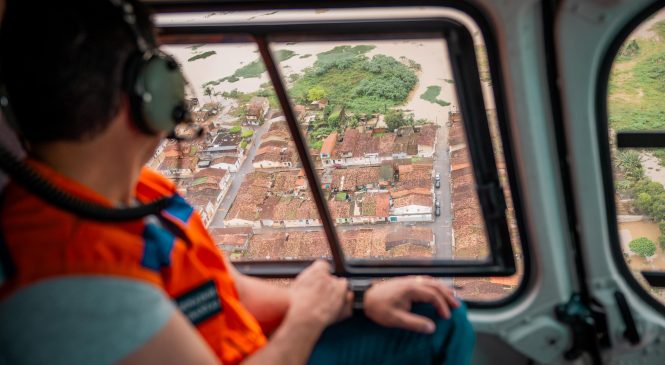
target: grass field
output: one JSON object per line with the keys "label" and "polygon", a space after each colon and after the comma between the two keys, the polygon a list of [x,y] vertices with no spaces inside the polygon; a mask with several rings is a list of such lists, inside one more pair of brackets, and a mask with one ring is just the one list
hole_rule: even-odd
{"label": "grass field", "polygon": [[652,31],[657,35],[649,39],[637,38],[627,41],[621,49],[612,69],[609,82],[608,110],[610,125],[615,131],[630,130],[646,130],[665,129],[665,20],[653,25]]}

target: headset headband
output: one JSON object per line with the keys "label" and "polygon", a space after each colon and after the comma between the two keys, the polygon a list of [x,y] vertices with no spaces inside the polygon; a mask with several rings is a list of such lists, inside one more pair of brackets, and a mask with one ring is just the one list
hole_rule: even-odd
{"label": "headset headband", "polygon": [[132,4],[128,3],[123,0],[110,0],[111,4],[122,12],[123,16],[122,15],[123,20],[128,26],[134,35],[135,41],[136,39],[136,44],[140,52],[144,54],[145,53],[152,52],[152,47],[150,47],[148,43],[138,27],[137,20]]}

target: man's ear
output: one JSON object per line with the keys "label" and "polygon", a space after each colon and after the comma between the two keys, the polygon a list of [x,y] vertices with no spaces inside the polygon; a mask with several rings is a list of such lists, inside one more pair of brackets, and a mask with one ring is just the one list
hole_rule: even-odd
{"label": "man's ear", "polygon": [[118,119],[130,130],[136,133],[145,134],[139,127],[131,108],[129,97],[126,93],[122,93],[120,100],[120,104],[118,108],[118,111],[114,119]]}

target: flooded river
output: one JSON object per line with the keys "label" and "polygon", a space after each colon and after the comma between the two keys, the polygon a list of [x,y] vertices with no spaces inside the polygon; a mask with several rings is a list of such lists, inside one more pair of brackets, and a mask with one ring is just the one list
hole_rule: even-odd
{"label": "flooded river", "polygon": [[[318,42],[304,42],[293,44],[275,44],[272,51],[289,50],[297,54],[280,64],[284,77],[294,74],[302,74],[304,69],[313,65],[316,60],[316,55],[340,45],[358,45],[369,44],[377,47],[367,53],[368,58],[378,54],[391,56],[398,60],[403,57],[410,59],[421,65],[422,71],[418,73],[419,81],[406,104],[402,108],[414,113],[416,119],[423,118],[436,122],[440,122],[447,119],[449,109],[457,106],[457,99],[454,88],[454,84],[449,82],[453,78],[448,61],[447,48],[443,39],[418,39],[414,40]],[[203,94],[202,84],[231,75],[239,68],[259,58],[255,44],[224,44],[220,45],[208,45],[198,48],[195,52],[186,46],[165,46],[166,51],[174,55],[183,65],[186,75],[195,88],[200,100],[209,101],[209,97]],[[262,84],[270,81],[265,71],[260,77],[242,78],[234,83],[226,81],[214,86],[215,92],[230,91],[234,89],[244,92],[252,92],[258,90]],[[441,92],[437,99],[449,102],[450,106],[444,107],[419,98],[429,86],[441,86]],[[195,54],[214,50],[216,55],[190,62],[186,61]]]}

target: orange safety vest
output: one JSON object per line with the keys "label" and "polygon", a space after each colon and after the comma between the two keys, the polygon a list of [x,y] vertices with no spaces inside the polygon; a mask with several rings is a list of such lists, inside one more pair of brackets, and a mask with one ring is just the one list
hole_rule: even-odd
{"label": "orange safety vest", "polygon": [[[51,206],[16,184],[9,184],[0,203],[0,245],[5,245],[5,266],[14,265],[13,273],[0,288],[0,299],[8,296],[17,290],[41,280],[68,275],[108,275],[125,277],[148,282],[161,288],[176,302],[180,309],[192,322],[224,364],[236,364],[263,346],[266,339],[257,321],[241,304],[235,285],[222,257],[193,208],[176,192],[173,184],[155,172],[145,169],[141,173],[135,196],[140,202],[147,202],[162,197],[169,197],[169,203],[162,212],[161,218],[149,216],[141,220],[118,223],[106,223],[87,220]],[[109,201],[87,188],[58,174],[42,164],[30,162],[40,173],[56,186],[83,199],[109,206]],[[166,229],[170,222],[179,229]]]}

